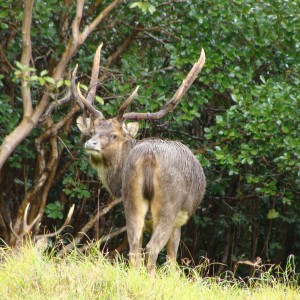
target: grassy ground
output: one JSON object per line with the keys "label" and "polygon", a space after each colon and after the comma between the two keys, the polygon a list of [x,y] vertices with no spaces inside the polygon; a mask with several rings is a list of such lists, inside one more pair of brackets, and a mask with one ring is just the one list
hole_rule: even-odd
{"label": "grassy ground", "polygon": [[16,252],[0,250],[0,299],[121,299],[190,299],[213,299],[231,300],[238,299],[253,299],[257,300],[264,299],[283,299],[287,300],[300,299],[300,290],[297,285],[295,276],[291,276],[290,270],[280,273],[280,280],[276,279],[268,273],[262,275],[248,286],[240,280],[226,280],[219,278],[201,277],[201,269],[190,269],[188,278],[181,269],[176,267],[172,270],[164,268],[159,269],[156,278],[150,278],[144,269],[138,272],[129,268],[122,262],[112,264],[100,255],[96,253],[87,257],[75,253],[63,259],[43,255],[35,248],[28,246]]}

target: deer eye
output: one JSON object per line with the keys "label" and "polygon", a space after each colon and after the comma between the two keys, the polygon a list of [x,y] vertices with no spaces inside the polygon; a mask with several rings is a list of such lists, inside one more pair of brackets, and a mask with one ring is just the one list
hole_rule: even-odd
{"label": "deer eye", "polygon": [[114,140],[118,138],[119,137],[115,134],[113,134],[109,137],[113,140]]}

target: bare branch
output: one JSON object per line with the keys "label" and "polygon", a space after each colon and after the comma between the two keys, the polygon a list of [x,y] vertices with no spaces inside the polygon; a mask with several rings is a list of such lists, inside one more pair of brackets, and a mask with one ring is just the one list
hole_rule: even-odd
{"label": "bare branch", "polygon": [[[45,131],[37,138],[36,142],[41,143],[45,140],[52,136],[57,134],[58,130],[60,130],[74,115],[74,114],[80,110],[80,108],[78,105],[74,105],[71,109],[65,116],[63,119],[58,122],[54,124]],[[63,101],[65,98],[67,103],[70,100],[66,97],[62,99],[59,101]],[[50,117],[47,115],[43,116],[46,117]],[[58,103],[61,104],[63,103]]]}
{"label": "bare branch", "polygon": [[60,99],[55,101],[56,102],[52,102],[48,107],[44,114],[45,115],[50,116],[52,113],[53,109],[64,104],[69,102],[70,100],[71,102],[72,97],[71,97],[72,95],[70,91],[68,91],[66,96]]}
{"label": "bare branch", "polygon": [[[31,97],[29,87],[25,81],[22,87],[24,106],[24,116],[22,120],[14,130],[8,135],[4,139],[0,148],[0,169],[14,150],[29,134],[39,121],[42,114],[44,113],[48,106],[50,101],[50,88],[46,87],[45,91],[34,110],[32,109]],[[106,18],[109,14],[122,0],[114,1],[105,8],[91,24],[86,27],[83,33],[80,33],[80,24],[85,0],[77,0],[76,15],[72,25],[72,36],[67,43],[66,48],[54,70],[52,76],[54,80],[61,80],[68,64],[77,51],[78,49],[88,36],[104,18]],[[21,61],[22,64],[29,65],[31,54],[30,29],[32,10],[34,0],[25,0],[24,15],[23,23],[25,31],[23,29],[23,39],[26,44],[22,47],[26,47],[26,52],[24,48],[24,60]]]}
{"label": "bare branch", "polygon": [[124,226],[120,228],[111,233],[100,238],[100,244],[102,244],[115,237],[126,231],[126,226]]}
{"label": "bare branch", "polygon": [[[134,40],[138,35],[140,31],[134,28],[133,32],[128,36],[116,50],[113,54],[108,57],[105,63],[104,67],[107,68],[123,53],[124,53],[127,48]],[[99,80],[101,81],[104,79],[102,78]]]}
{"label": "bare branch", "polygon": [[115,0],[105,8],[100,13],[90,24],[86,26],[80,36],[80,43],[83,43],[84,41],[87,37],[99,24],[117,5],[123,2],[123,0]]}
{"label": "bare branch", "polygon": [[146,119],[151,120],[155,120],[160,119],[166,115],[170,112],[176,107],[180,100],[186,93],[197,76],[203,67],[205,62],[205,53],[203,49],[202,49],[200,57],[198,61],[194,65],[174,95],[170,101],[166,103],[160,111],[152,113],[141,113],[131,112],[123,115],[123,119],[128,120],[144,120]]}
{"label": "bare branch", "polygon": [[14,69],[14,68],[9,61],[6,56],[3,50],[1,44],[0,47],[0,53],[3,59],[11,71],[15,70]]}
{"label": "bare branch", "polygon": [[80,34],[80,28],[79,30],[81,20],[82,18],[83,9],[85,1],[86,0],[77,0],[76,13],[76,15],[73,22],[72,27],[72,31],[73,39],[75,44],[79,44]]}
{"label": "bare branch", "polygon": [[61,39],[65,39],[64,38],[66,35],[69,28],[68,16],[69,14],[71,4],[72,6],[73,1],[71,0],[63,0],[63,9],[61,10],[61,14],[59,20],[59,34]]}
{"label": "bare branch", "polygon": [[[29,67],[30,60],[32,55],[31,46],[31,37],[30,32],[32,20],[32,15],[34,0],[26,0],[24,4],[24,15],[22,27],[22,49],[21,64]],[[30,88],[28,84],[28,77],[30,76],[30,72],[31,71],[27,70],[22,72],[24,72],[22,77],[21,90],[23,102],[24,117],[31,117],[33,109],[32,104],[31,93]]]}
{"label": "bare branch", "polygon": [[164,2],[157,5],[157,7],[168,5],[170,5],[174,3],[186,3],[189,1],[185,0],[173,0],[165,2]]}
{"label": "bare branch", "polygon": [[126,226],[124,226],[107,235],[103,236],[99,239],[99,243],[96,241],[83,246],[79,249],[82,252],[84,252],[90,249],[94,246],[98,244],[99,245],[100,245],[121,234],[126,231]]}
{"label": "bare branch", "polygon": [[87,12],[87,14],[91,14],[95,12],[98,7],[102,4],[103,0],[95,0],[94,2],[89,8]]}

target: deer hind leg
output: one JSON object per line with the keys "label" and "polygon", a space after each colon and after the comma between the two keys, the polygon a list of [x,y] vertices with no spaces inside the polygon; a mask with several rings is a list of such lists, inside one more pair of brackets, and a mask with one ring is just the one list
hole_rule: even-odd
{"label": "deer hind leg", "polygon": [[161,207],[159,203],[158,199],[154,199],[151,206],[151,210],[153,218],[153,232],[150,240],[146,247],[147,261],[147,265],[148,271],[151,275],[155,275],[155,267],[159,252],[160,252],[167,243],[172,235],[174,223],[175,222],[176,214],[165,207]]}
{"label": "deer hind leg", "polygon": [[147,267],[148,271],[152,276],[155,272],[155,268],[158,255],[163,248],[167,243],[169,239],[172,232],[172,224],[164,224],[163,222],[159,222],[154,228],[152,236],[149,242],[146,247],[147,261]]}
{"label": "deer hind leg", "polygon": [[173,228],[173,230],[168,242],[167,243],[167,254],[168,258],[170,261],[175,263],[176,261],[178,249],[180,241],[181,233],[181,227],[176,227],[178,228]]}
{"label": "deer hind leg", "polygon": [[141,261],[141,253],[143,234],[144,225],[145,221],[145,217],[149,209],[149,205],[147,201],[140,199],[140,201],[130,202],[131,206],[125,205],[125,212],[127,231],[128,240],[130,249],[129,253],[129,257],[130,263],[134,268],[139,268]]}

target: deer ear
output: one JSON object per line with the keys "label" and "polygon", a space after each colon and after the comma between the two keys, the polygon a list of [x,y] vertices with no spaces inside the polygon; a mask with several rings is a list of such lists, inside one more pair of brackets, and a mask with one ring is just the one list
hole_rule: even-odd
{"label": "deer ear", "polygon": [[86,118],[85,121],[87,122],[84,122],[84,120],[82,116],[79,116],[76,121],[77,123],[77,125],[80,131],[85,135],[90,135],[92,130],[92,123],[90,118]]}
{"label": "deer ear", "polygon": [[130,123],[126,123],[128,124],[123,123],[122,126],[123,132],[127,135],[128,135],[133,138],[136,136],[139,128],[139,123],[137,122],[132,122]]}

